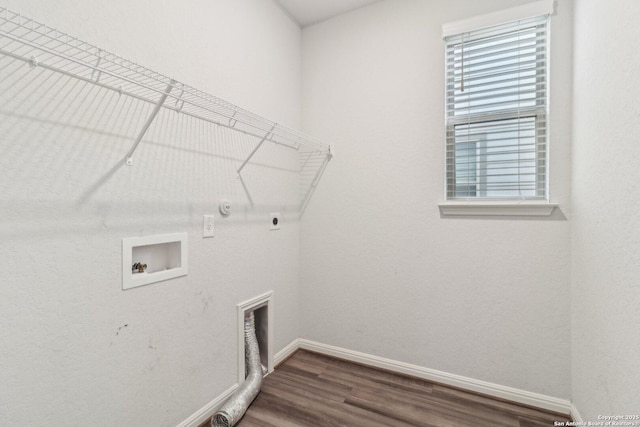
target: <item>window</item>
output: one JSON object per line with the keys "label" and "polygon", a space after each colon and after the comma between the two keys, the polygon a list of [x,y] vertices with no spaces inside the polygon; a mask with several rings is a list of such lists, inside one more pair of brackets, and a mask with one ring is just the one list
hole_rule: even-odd
{"label": "window", "polygon": [[546,15],[446,36],[446,200],[466,199],[546,200],[548,195],[547,162],[547,91],[548,85],[547,40],[548,16]]}

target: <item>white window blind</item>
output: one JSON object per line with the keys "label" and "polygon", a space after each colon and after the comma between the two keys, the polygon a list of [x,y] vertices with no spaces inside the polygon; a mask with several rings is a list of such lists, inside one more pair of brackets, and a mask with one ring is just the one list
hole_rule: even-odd
{"label": "white window blind", "polygon": [[547,101],[548,75],[547,52],[548,16],[540,16],[446,37],[446,195],[448,200],[465,199],[547,199]]}

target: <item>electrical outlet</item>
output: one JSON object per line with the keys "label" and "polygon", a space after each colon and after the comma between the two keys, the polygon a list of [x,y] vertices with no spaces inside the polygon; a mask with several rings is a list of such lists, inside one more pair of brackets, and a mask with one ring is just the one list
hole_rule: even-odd
{"label": "electrical outlet", "polygon": [[271,213],[270,216],[270,230],[276,230],[280,229],[281,222],[281,218],[280,213]]}
{"label": "electrical outlet", "polygon": [[204,215],[203,218],[203,238],[214,237],[214,216],[212,215]]}

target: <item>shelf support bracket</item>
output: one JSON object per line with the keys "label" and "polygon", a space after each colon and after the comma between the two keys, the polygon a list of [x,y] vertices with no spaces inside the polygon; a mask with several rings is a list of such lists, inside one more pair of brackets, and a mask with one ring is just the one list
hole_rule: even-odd
{"label": "shelf support bracket", "polygon": [[133,155],[142,139],[163,105],[174,86],[176,82],[173,80],[171,80],[163,94],[156,104],[154,109],[141,130],[138,135],[128,153],[127,152],[125,163],[129,166],[133,166]]}
{"label": "shelf support bracket", "polygon": [[322,164],[318,169],[313,179],[310,184],[309,188],[302,201],[299,210],[299,214],[301,218],[312,196],[315,191],[322,176],[328,164],[332,157],[331,149],[330,151],[326,156]]}
{"label": "shelf support bracket", "polygon": [[245,166],[259,149],[264,142],[272,135],[272,131],[274,130],[276,125],[273,125],[271,128],[265,135],[258,144],[249,155],[237,171],[238,177]]}

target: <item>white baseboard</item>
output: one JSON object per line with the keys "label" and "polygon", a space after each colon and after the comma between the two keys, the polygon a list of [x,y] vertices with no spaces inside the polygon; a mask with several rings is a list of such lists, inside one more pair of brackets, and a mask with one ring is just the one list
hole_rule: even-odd
{"label": "white baseboard", "polygon": [[[239,384],[235,384],[199,410],[177,426],[178,427],[198,427],[215,413],[222,405],[235,391],[239,386]],[[274,357],[274,367],[281,363],[297,351],[300,347],[299,339],[296,339],[279,352]]]}
{"label": "white baseboard", "polygon": [[[474,379],[462,376],[363,353],[300,338],[293,341],[274,356],[274,365],[276,366],[284,361],[299,349],[303,349],[330,356],[427,380],[515,402],[539,408],[564,414],[570,414],[574,421],[582,421],[576,407],[566,400]],[[176,427],[197,427],[213,415],[218,408],[231,396],[239,385],[237,383]]]}
{"label": "white baseboard", "polygon": [[293,341],[283,349],[277,353],[274,357],[274,366],[278,366],[279,364],[283,362],[299,349],[301,348],[300,343],[301,339],[298,338]]}
{"label": "white baseboard", "polygon": [[199,410],[177,426],[178,427],[197,427],[215,414],[215,413],[222,405],[235,391],[239,385],[235,384]]}
{"label": "white baseboard", "polygon": [[573,414],[571,402],[566,400],[474,379],[393,360],[316,342],[304,339],[299,339],[299,348],[391,371],[420,378],[427,380],[495,397],[563,414]]}
{"label": "white baseboard", "polygon": [[579,413],[578,410],[574,404],[572,402],[571,406],[570,415],[574,422],[579,423],[584,423],[583,419]]}
{"label": "white baseboard", "polygon": [[[178,427],[198,427],[215,413],[222,405],[235,391],[239,386],[239,384],[235,384],[227,390],[210,402],[177,426]],[[279,352],[274,357],[274,366],[276,366],[288,358],[300,348],[300,339],[296,339]]]}

